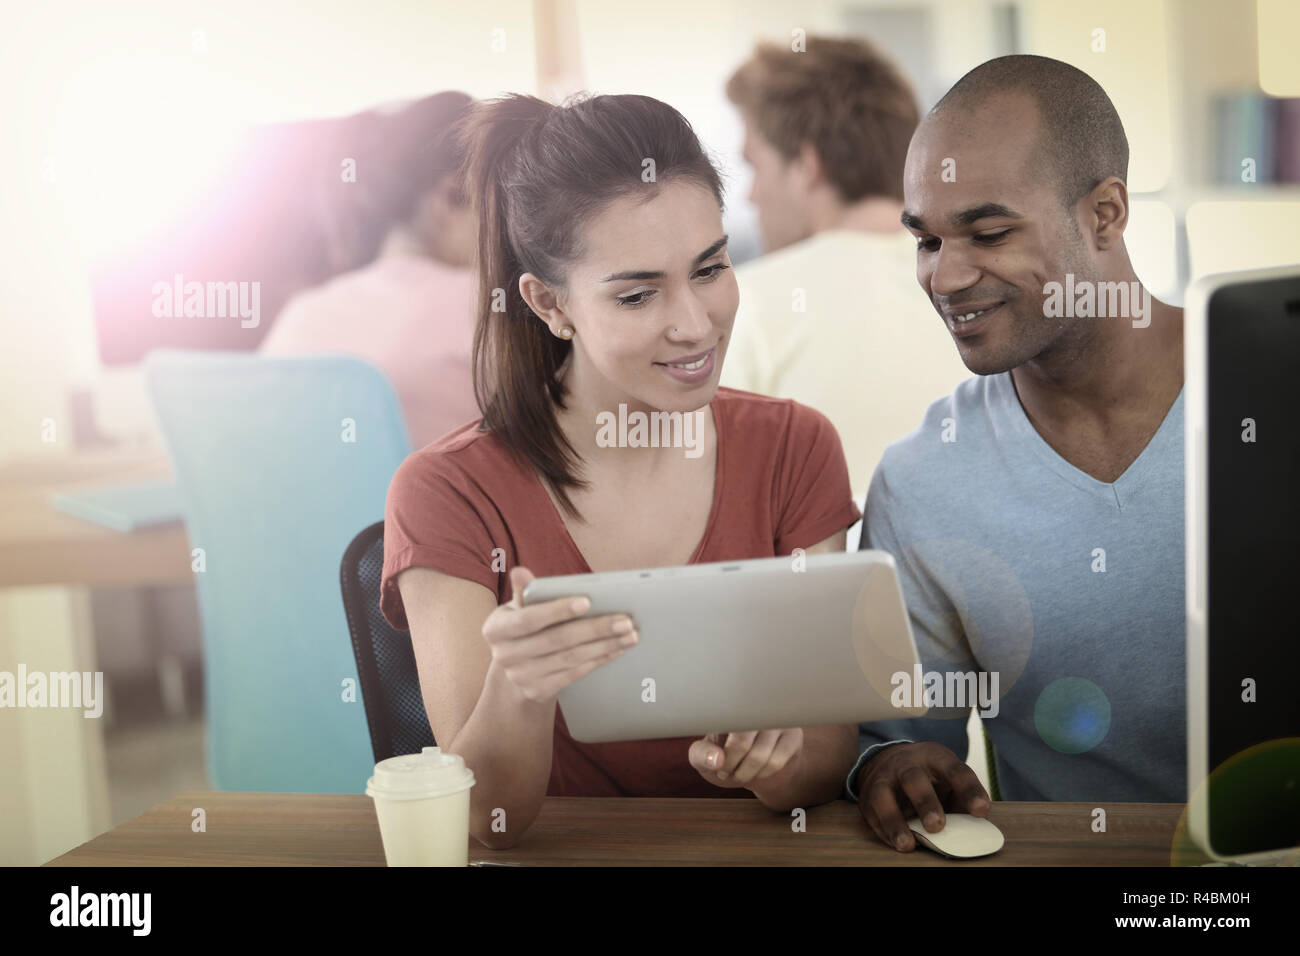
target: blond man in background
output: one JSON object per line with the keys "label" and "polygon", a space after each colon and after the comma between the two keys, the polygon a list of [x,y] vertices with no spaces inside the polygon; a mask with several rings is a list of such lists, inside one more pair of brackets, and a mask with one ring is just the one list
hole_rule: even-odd
{"label": "blond man in background", "polygon": [[863,39],[808,37],[804,52],[765,42],[729,79],[725,93],[741,112],[745,128],[744,158],[754,172],[749,200],[756,206],[766,254],[736,268],[741,299],[720,384],[799,401],[826,413],[840,434],[855,494],[863,496],[885,447],[918,427],[929,404],[970,376],[916,281],[916,242],[900,224],[904,162],[919,116],[913,90],[894,64]]}

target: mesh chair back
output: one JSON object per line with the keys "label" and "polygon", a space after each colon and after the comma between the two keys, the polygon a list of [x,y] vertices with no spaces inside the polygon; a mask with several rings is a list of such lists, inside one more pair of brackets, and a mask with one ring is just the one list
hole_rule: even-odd
{"label": "mesh chair back", "polygon": [[343,600],[359,676],[375,761],[402,754],[419,753],[423,747],[436,745],[425,708],[409,632],[397,631],[388,624],[380,610],[380,588],[383,560],[383,520],[366,528],[355,537],[344,554],[340,573]]}

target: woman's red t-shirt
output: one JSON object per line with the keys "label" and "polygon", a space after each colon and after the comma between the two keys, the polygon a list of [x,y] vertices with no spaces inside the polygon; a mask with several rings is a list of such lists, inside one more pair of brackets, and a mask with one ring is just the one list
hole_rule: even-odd
{"label": "woman's red t-shirt", "polygon": [[[408,457],[393,478],[387,497],[381,603],[382,614],[395,629],[409,629],[396,577],[414,565],[483,584],[501,604],[510,599],[508,572],[492,570],[494,549],[505,550],[498,567],[527,566],[536,577],[592,573],[536,473],[516,460],[494,434],[479,431],[476,419]],[[824,414],[794,401],[719,387],[712,402],[718,443],[712,513],[690,564],[785,555],[813,545],[858,521],[862,514],[852,498],[849,475],[838,434]],[[687,754],[693,738],[587,744],[572,739],[557,705],[549,796],[749,797],[750,790],[715,788],[690,766]]]}

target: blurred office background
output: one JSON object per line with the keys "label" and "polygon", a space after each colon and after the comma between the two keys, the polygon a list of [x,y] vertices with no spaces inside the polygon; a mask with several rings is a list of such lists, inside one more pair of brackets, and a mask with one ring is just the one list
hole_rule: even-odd
{"label": "blurred office background", "polygon": [[[202,641],[194,586],[183,571],[151,569],[130,534],[96,536],[83,561],[39,572],[47,536],[67,532],[40,513],[54,483],[141,474],[163,453],[139,364],[153,347],[254,349],[288,295],[326,279],[334,266],[315,220],[322,197],[312,169],[340,126],[371,114],[441,90],[461,90],[479,99],[517,90],[557,99],[579,90],[654,95],[681,110],[725,168],[729,194],[726,224],[737,263],[761,253],[741,150],[742,123],[723,95],[723,83],[759,39],[789,40],[793,33],[869,36],[903,66],[926,110],[967,70],[996,55],[1027,51],[1070,61],[1098,79],[1118,107],[1131,143],[1129,186],[1134,205],[1127,243],[1139,275],[1157,297],[1180,304],[1187,281],[1208,273],[1300,261],[1300,71],[1292,47],[1300,29],[1293,0],[1100,0],[1084,5],[1045,0],[835,0],[624,3],[619,0],[488,0],[468,6],[427,0],[321,1],[308,7],[279,0],[135,1],[116,5],[50,3],[11,9],[0,42],[6,174],[0,187],[0,408],[0,668],[102,669],[109,695],[99,722],[54,712],[0,712],[0,864],[40,863],[182,791],[210,787],[203,755]],[[261,324],[150,320],[141,262],[165,261],[169,249],[191,278],[261,279]]]}

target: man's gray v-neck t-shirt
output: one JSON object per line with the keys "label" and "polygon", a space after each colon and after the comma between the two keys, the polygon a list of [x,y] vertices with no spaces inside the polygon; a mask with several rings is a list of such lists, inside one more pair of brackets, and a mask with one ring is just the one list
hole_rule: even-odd
{"label": "man's gray v-neck t-shirt", "polygon": [[[940,741],[964,759],[967,750],[966,719],[972,706],[980,707],[978,680],[991,690],[990,674],[997,674],[996,716],[981,717],[994,745],[1001,797],[1008,800],[1181,802],[1186,799],[1183,397],[1181,391],[1145,450],[1113,484],[1099,481],[1067,462],[1035,431],[1021,405],[1009,372],[967,379],[952,395],[931,404],[920,428],[887,449],[874,475],[864,509],[862,545],[894,554],[924,670],[944,675],[944,705],[965,704],[930,709],[934,717],[860,725],[863,759],[879,744],[899,739]],[[924,677],[899,686],[924,694]]]}

